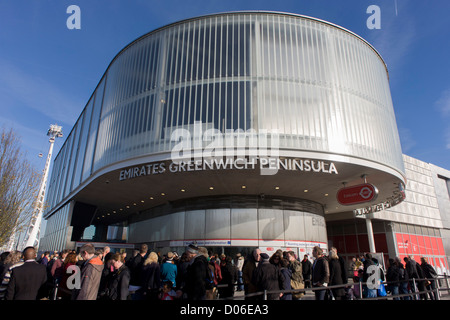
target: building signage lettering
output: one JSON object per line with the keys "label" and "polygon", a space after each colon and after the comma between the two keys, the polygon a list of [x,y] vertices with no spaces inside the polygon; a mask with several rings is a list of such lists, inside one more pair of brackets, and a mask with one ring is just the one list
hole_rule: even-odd
{"label": "building signage lettering", "polygon": [[175,162],[159,162],[142,165],[120,170],[119,181],[150,175],[161,174],[168,172],[172,173],[183,172],[201,171],[206,170],[225,170],[234,169],[238,170],[247,169],[267,169],[286,170],[332,174],[338,174],[338,171],[334,163],[320,160],[284,158],[259,157],[257,158],[220,158],[204,159]]}
{"label": "building signage lettering", "polygon": [[353,210],[354,214],[357,216],[373,213],[385,210],[390,208],[402,202],[405,198],[405,194],[401,192],[400,193],[396,195],[390,199],[384,202],[369,206],[366,207]]}

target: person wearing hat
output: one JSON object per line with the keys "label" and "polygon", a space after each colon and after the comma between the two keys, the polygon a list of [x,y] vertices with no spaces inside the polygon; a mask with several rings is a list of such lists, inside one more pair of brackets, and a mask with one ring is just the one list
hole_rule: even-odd
{"label": "person wearing hat", "polygon": [[187,296],[188,300],[206,300],[206,281],[209,276],[209,270],[207,258],[203,254],[199,254],[199,249],[195,244],[190,244],[186,249],[186,254],[189,264],[187,268],[187,272],[185,281],[185,285],[183,291]]}
{"label": "person wearing hat", "polygon": [[172,287],[176,287],[177,267],[174,263],[173,259],[175,257],[174,256],[173,252],[167,252],[165,261],[161,266],[161,279],[162,283],[169,281],[172,283]]}
{"label": "person wearing hat", "polygon": [[[260,253],[261,261],[258,265],[253,274],[253,281],[256,285],[258,292],[263,292],[264,290],[271,291],[285,290],[284,277],[281,272],[279,268],[273,264],[269,262],[269,255],[265,253]],[[276,292],[267,294],[267,300],[279,300],[282,294]],[[259,298],[263,300],[263,295],[260,295]]]}

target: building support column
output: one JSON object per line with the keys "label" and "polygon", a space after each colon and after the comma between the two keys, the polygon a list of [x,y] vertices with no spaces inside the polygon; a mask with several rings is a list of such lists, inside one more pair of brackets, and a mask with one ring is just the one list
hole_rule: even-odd
{"label": "building support column", "polygon": [[367,236],[368,234],[369,249],[372,253],[376,252],[375,243],[373,233],[372,223],[370,218],[366,218]]}

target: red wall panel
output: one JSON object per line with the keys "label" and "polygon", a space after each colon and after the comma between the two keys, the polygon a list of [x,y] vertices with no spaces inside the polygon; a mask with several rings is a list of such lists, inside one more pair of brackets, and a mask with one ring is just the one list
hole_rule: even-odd
{"label": "red wall panel", "polygon": [[408,244],[405,244],[403,239],[403,235],[399,233],[397,233],[395,234],[396,238],[396,247],[397,245],[399,255],[403,255],[406,254],[406,245]]}
{"label": "red wall panel", "polygon": [[425,250],[425,254],[429,255],[432,254],[432,250],[431,239],[429,236],[424,236]]}
{"label": "red wall panel", "polygon": [[417,237],[419,250],[419,254],[421,255],[425,255],[427,254],[425,245],[424,236],[420,235],[418,236]]}
{"label": "red wall panel", "polygon": [[433,237],[430,237],[432,249],[432,254],[435,255],[439,255],[439,250],[437,242],[437,238]]}
{"label": "red wall panel", "polygon": [[386,239],[386,235],[381,233],[377,233],[379,234],[374,234],[375,247],[377,252],[382,252],[385,254],[389,253],[388,252],[387,242]]}
{"label": "red wall panel", "polygon": [[359,253],[370,252],[369,246],[368,237],[367,235],[358,235],[359,250],[361,252]]}
{"label": "red wall panel", "polygon": [[356,235],[345,235],[345,242],[346,252],[349,253],[359,253],[358,246],[358,241]]}

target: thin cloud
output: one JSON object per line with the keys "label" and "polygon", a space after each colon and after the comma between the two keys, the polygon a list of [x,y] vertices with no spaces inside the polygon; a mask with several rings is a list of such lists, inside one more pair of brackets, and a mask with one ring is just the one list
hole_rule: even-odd
{"label": "thin cloud", "polygon": [[408,4],[405,1],[400,8],[390,8],[386,6],[381,7],[381,29],[371,31],[369,35],[369,40],[371,43],[382,56],[385,61],[390,72],[400,67],[403,63],[415,41],[415,37],[417,36],[416,26],[412,17],[408,17],[408,10],[402,10],[402,7],[407,8]]}
{"label": "thin cloud", "polygon": [[436,101],[435,105],[436,105],[441,113],[445,116],[449,116],[450,114],[450,89],[448,89],[443,92],[442,93],[438,101]]}
{"label": "thin cloud", "polygon": [[404,128],[398,128],[401,144],[403,154],[404,153],[406,153],[412,150],[416,144],[416,142],[410,129],[402,127]]}
{"label": "thin cloud", "polygon": [[[436,101],[435,105],[439,111],[443,116],[443,117],[448,118],[450,115],[450,89],[447,89],[441,93],[440,98]],[[450,149],[450,125],[447,125],[445,129],[444,127],[445,147],[446,149]]]}
{"label": "thin cloud", "polygon": [[[68,124],[73,124],[84,104],[75,102],[73,98],[67,96],[65,92],[54,84],[46,80],[42,77],[31,74],[14,65],[3,60],[0,60],[0,70],[3,70],[0,74],[0,100],[3,101],[1,108],[6,108],[20,106],[36,110],[51,119]],[[4,105],[5,101],[12,105]]]}
{"label": "thin cloud", "polygon": [[450,127],[448,127],[446,131],[446,137],[445,135],[446,141],[446,149],[450,150]]}

